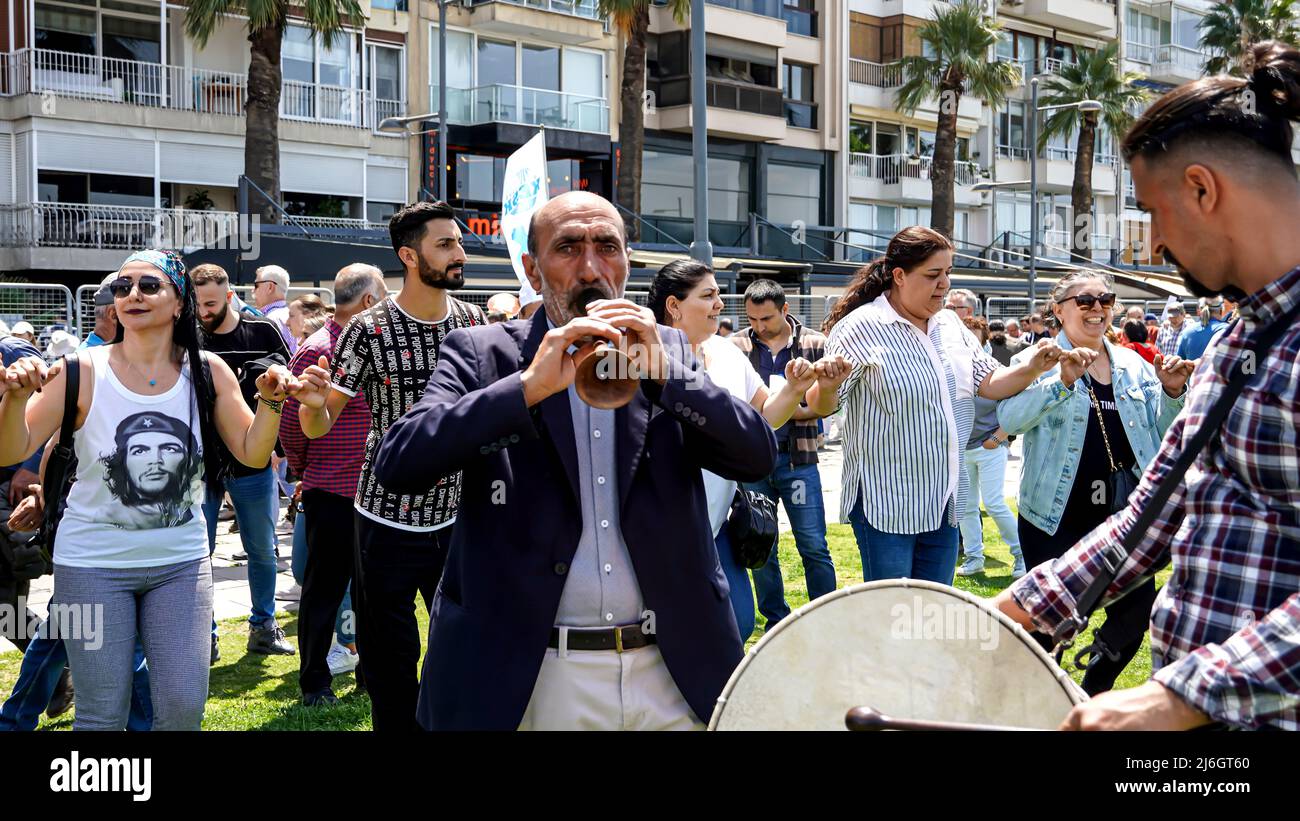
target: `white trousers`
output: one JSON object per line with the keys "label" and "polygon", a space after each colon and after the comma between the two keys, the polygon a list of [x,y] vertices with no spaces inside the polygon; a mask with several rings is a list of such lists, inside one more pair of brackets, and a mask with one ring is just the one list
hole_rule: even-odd
{"label": "white trousers", "polygon": [[548,647],[529,703],[519,730],[702,730],[706,727],[694,714],[671,677],[657,646],[651,645],[620,653],[613,651],[568,651],[563,657],[560,650]]}

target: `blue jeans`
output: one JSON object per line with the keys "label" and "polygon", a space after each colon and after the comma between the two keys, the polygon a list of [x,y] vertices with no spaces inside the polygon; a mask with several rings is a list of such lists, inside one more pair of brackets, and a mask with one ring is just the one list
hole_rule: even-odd
{"label": "blue jeans", "polygon": [[[826,524],[821,485],[817,464],[792,466],[789,453],[778,453],[775,470],[765,480],[745,485],[746,489],[758,492],[783,503],[792,526],[795,543],[803,563],[809,601],[836,590],[836,576],[826,540]],[[759,609],[770,627],[791,613],[785,601],[782,576],[777,550],[775,546],[767,563],[753,574]]]}
{"label": "blue jeans", "polygon": [[720,563],[728,582],[730,600],[736,619],[742,645],[746,642],[753,632],[755,625],[755,611],[754,596],[746,570],[738,564],[729,541],[726,522],[713,539]]}
{"label": "blue jeans", "polygon": [[[257,628],[272,622],[275,609],[275,579],[277,567],[275,526],[279,510],[275,475],[271,467],[254,474],[240,477],[227,477],[224,481],[224,490],[230,496],[239,525],[239,533],[244,551],[248,556],[247,572],[252,606],[250,624]],[[210,553],[215,549],[217,521],[221,500],[220,492],[209,493],[204,505],[204,514],[207,521]]]}
{"label": "blue jeans", "polygon": [[[294,523],[291,569],[294,580],[300,585],[304,582],[308,547],[306,521],[305,513],[300,504]],[[335,625],[336,639],[340,645],[349,645],[355,643],[355,633],[345,631],[345,614],[352,611],[351,582],[341,602]]]}
{"label": "blue jeans", "polygon": [[[62,639],[38,637],[31,640],[23,657],[18,678],[11,694],[0,709],[0,731],[33,731],[37,725],[41,714],[47,708],[68,659],[66,647]],[[136,640],[133,683],[127,731],[149,731],[153,721],[148,672],[140,642]]]}
{"label": "blue jeans", "polygon": [[935,530],[918,534],[892,534],[875,529],[866,518],[860,497],[849,516],[862,559],[864,581],[906,578],[928,580],[951,586],[956,568],[958,546],[958,528],[945,523]]}

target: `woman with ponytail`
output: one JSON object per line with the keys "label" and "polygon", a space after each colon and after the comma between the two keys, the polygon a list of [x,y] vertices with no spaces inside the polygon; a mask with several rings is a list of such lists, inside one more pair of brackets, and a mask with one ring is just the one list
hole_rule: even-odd
{"label": "woman with ponytail", "polygon": [[1054,363],[1061,352],[1053,342],[1043,342],[1026,364],[1007,369],[992,358],[952,311],[942,310],[950,282],[954,246],[943,234],[915,225],[891,238],[886,254],[860,270],[826,320],[828,356],[841,355],[852,364],[852,372],[838,393],[844,411],[841,519],[852,523],[862,558],[864,581],[908,577],[951,584],[958,554],[958,520],[963,512],[968,483],[963,458],[972,427],[975,395],[995,400],[1016,394]]}
{"label": "woman with ponytail", "polygon": [[[206,481],[217,475],[217,436],[243,464],[266,465],[277,438],[281,403],[300,386],[285,368],[273,367],[257,381],[261,402],[255,415],[242,400],[234,373],[217,357],[199,357],[194,287],[178,254],[150,250],[131,254],[110,284],[119,324],[113,343],[84,351],[80,358],[74,442],[77,472],[54,544],[54,602],[81,615],[82,632],[60,636],[66,643],[77,699],[75,729],[122,730],[126,725],[137,631],[148,660],[155,730],[199,730],[207,697],[212,586],[203,504]],[[67,378],[62,362],[47,367],[39,358],[23,359],[6,369],[0,404],[0,464],[20,461],[57,433],[62,422]]]}

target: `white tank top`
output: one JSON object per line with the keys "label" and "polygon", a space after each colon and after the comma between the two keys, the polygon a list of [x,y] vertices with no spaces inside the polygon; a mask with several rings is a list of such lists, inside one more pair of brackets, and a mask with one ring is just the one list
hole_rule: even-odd
{"label": "white tank top", "polygon": [[92,363],[94,386],[90,407],[83,425],[73,436],[78,468],[56,536],[54,563],[71,567],[131,568],[167,565],[196,560],[208,556],[208,541],[202,507],[204,492],[202,450],[197,408],[186,363],[176,384],[162,395],[150,396],[130,392],[116,377],[108,361],[111,345],[84,349],[80,355]]}

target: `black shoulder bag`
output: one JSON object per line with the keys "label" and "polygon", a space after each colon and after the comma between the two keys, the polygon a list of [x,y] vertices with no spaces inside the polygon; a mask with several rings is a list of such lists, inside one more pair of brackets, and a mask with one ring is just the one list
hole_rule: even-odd
{"label": "black shoulder bag", "polygon": [[[1074,613],[1057,627],[1052,638],[1057,644],[1056,656],[1059,663],[1064,651],[1073,646],[1073,640],[1065,638],[1066,634],[1084,629],[1126,560],[1166,506],[1175,489],[1181,482],[1187,470],[1218,434],[1227,416],[1255,369],[1248,373],[1243,360],[1253,356],[1255,362],[1261,364],[1272,346],[1300,315],[1300,301],[1268,326],[1257,331],[1253,339],[1246,341],[1247,355],[1234,364],[1227,384],[1190,440],[1186,440],[1178,457],[1162,481],[1155,489],[1120,543],[1107,545],[1102,551],[1103,570],[1092,581],[1078,598]],[[1083,658],[1097,653],[1099,649],[1095,643],[1080,650],[1075,659],[1076,666],[1086,670]],[[1144,575],[1114,598],[1122,598],[1146,580]]]}
{"label": "black shoulder bag", "polygon": [[80,387],[80,371],[78,355],[74,353],[66,356],[63,363],[66,376],[65,396],[63,415],[57,443],[47,457],[42,477],[42,489],[44,496],[43,516],[38,539],[42,557],[47,564],[51,564],[57,527],[62,514],[67,492],[72,482],[70,470],[76,458],[73,445]]}
{"label": "black shoulder bag", "polygon": [[733,553],[738,563],[746,569],[757,570],[765,565],[778,539],[778,521],[775,501],[766,495],[738,487],[734,497],[726,525]]}

